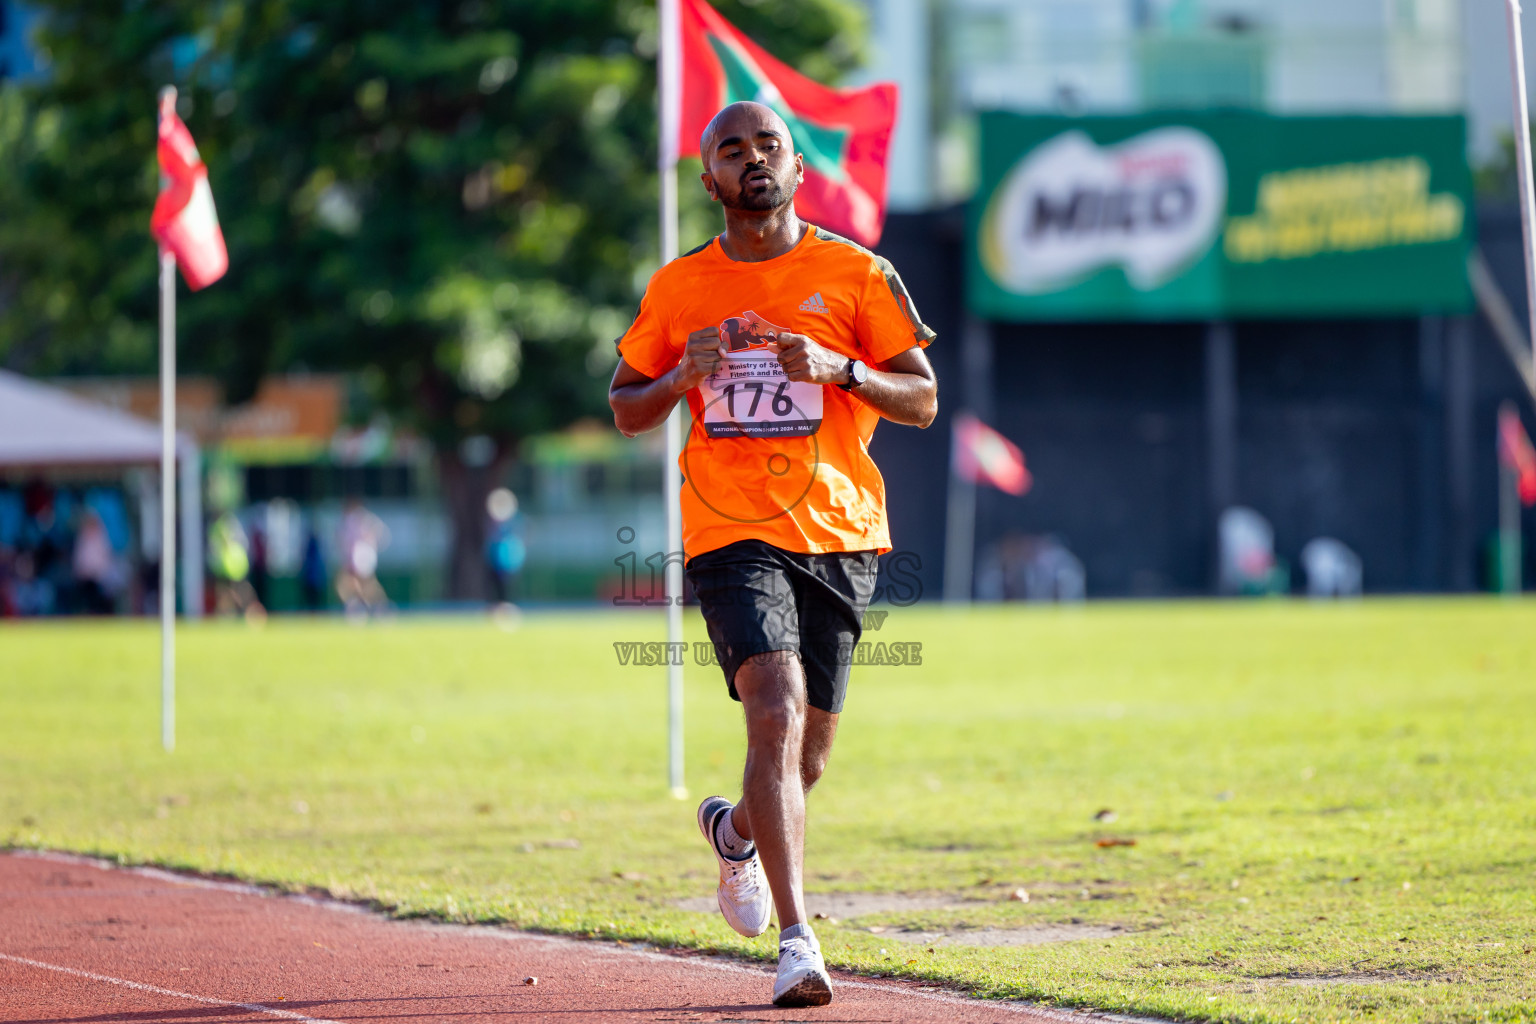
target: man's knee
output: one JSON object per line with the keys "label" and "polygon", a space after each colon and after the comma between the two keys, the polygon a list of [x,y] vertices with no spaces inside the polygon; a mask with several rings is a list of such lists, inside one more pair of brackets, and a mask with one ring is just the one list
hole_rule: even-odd
{"label": "man's knee", "polygon": [[746,705],[746,713],[749,743],[792,740],[798,749],[804,733],[804,703],[790,692],[762,696]]}
{"label": "man's knee", "polygon": [[828,759],[826,752],[814,754],[807,751],[802,754],[801,767],[802,788],[807,792],[811,790],[824,773]]}
{"label": "man's knee", "polygon": [[803,680],[789,653],[775,651],[753,656],[744,662],[736,675],[736,687],[742,701],[747,722],[749,744],[774,743],[790,740],[797,751],[804,734],[806,707],[806,696]]}

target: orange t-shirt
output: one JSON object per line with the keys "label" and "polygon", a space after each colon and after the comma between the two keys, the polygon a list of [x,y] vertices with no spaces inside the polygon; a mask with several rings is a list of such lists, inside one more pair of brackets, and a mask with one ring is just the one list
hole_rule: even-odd
{"label": "orange t-shirt", "polygon": [[766,342],[780,330],[805,335],[827,348],[875,367],[914,346],[926,346],[936,335],[923,322],[890,262],[837,235],[812,227],[792,250],[765,262],[736,262],[724,255],[717,238],[660,269],[651,279],[634,323],[617,343],[621,357],[652,380],[677,367],[691,332],[718,325],[729,356],[722,370],[686,394],[693,421],[681,455],[684,550],[689,558],[747,538],[761,540],[787,551],[809,553],[890,549],[883,479],[866,449],[880,414],[839,386],[788,382]]}

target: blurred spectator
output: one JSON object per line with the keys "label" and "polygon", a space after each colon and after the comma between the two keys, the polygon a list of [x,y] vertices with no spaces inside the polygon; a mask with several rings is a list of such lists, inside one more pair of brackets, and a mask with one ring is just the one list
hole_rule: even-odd
{"label": "blurred spectator", "polygon": [[1219,547],[1218,589],[1221,593],[1232,595],[1256,595],[1287,592],[1289,588],[1288,571],[1275,557],[1273,528],[1265,517],[1251,508],[1235,506],[1222,511],[1218,525]]}
{"label": "blurred spectator", "polygon": [[14,560],[14,577],[12,585],[12,594],[17,614],[23,616],[37,616],[51,614],[55,607],[55,588],[49,580],[37,577],[35,558],[31,552],[23,551]]}
{"label": "blurred spectator", "polygon": [[1319,537],[1308,542],[1301,552],[1301,560],[1307,579],[1308,595],[1314,598],[1343,597],[1356,597],[1362,593],[1363,569],[1361,558],[1341,541],[1330,537]]}
{"label": "blurred spectator", "polygon": [[379,552],[389,544],[389,531],[381,519],[364,507],[358,498],[348,498],[341,522],[338,543],[342,564],[337,580],[337,592],[348,615],[352,617],[374,615],[388,609],[387,596],[377,578]]}
{"label": "blurred spectator", "polygon": [[325,605],[325,593],[328,577],[318,535],[311,529],[307,534],[300,570],[300,581],[303,597],[304,605],[310,612],[321,611]]}
{"label": "blurred spectator", "polygon": [[54,489],[41,479],[33,479],[23,489],[23,501],[26,517],[22,527],[21,549],[28,556],[25,564],[18,564],[18,575],[25,593],[21,602],[23,615],[48,615],[68,609],[61,608],[59,599],[71,584],[66,554],[70,540],[65,518],[61,520],[60,507],[68,505]]}
{"label": "blurred spectator", "polygon": [[152,560],[146,559],[140,564],[137,575],[138,587],[138,612],[144,615],[155,615],[159,614],[160,561],[156,558]]}
{"label": "blurred spectator", "polygon": [[268,565],[267,542],[265,531],[259,526],[253,525],[250,534],[250,583],[258,601],[264,606],[270,603],[268,597]]}
{"label": "blurred spectator", "polygon": [[210,528],[208,541],[209,565],[215,580],[216,606],[220,614],[238,613],[254,624],[265,620],[266,612],[249,581],[250,564],[249,539],[238,519],[232,512],[225,512],[216,519]]}
{"label": "blurred spectator", "polygon": [[516,599],[518,577],[526,560],[526,546],[522,538],[517,512],[518,504],[516,496],[508,488],[497,488],[487,497],[488,526],[487,530],[486,559],[491,578],[493,594],[497,605],[508,605]]}
{"label": "blurred spectator", "polygon": [[72,564],[78,610],[91,615],[109,615],[114,612],[120,577],[112,544],[102,519],[94,510],[86,509],[81,516],[80,528],[74,540]]}
{"label": "blurred spectator", "polygon": [[977,599],[994,601],[1077,602],[1085,598],[1086,576],[1082,562],[1054,535],[1036,536],[1009,533],[983,556],[978,567],[976,593]]}
{"label": "blurred spectator", "polygon": [[0,541],[0,618],[13,617],[18,614],[14,601],[14,573],[15,551]]}

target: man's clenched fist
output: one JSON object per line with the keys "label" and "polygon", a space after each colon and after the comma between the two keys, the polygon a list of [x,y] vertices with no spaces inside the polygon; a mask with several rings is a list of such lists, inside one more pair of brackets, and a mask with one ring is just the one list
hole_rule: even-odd
{"label": "man's clenched fist", "polygon": [[789,380],[819,384],[840,384],[846,381],[846,369],[849,361],[847,357],[825,348],[808,336],[783,331],[769,342],[769,348],[777,353],[777,359]]}
{"label": "man's clenched fist", "polygon": [[697,386],[706,378],[718,370],[726,354],[721,341],[718,325],[695,331],[689,334],[682,358],[674,373],[674,390],[680,394]]}

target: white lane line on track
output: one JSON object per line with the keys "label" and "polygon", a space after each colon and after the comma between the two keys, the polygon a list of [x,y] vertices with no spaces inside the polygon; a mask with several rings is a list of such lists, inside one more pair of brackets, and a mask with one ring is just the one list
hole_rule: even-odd
{"label": "white lane line on track", "polygon": [[0,961],[7,961],[136,990],[224,1008],[236,1008],[277,1018],[311,1024],[338,1024],[338,1022],[308,1016],[259,1004],[230,1001],[183,992],[69,967],[44,962],[0,952]]}

